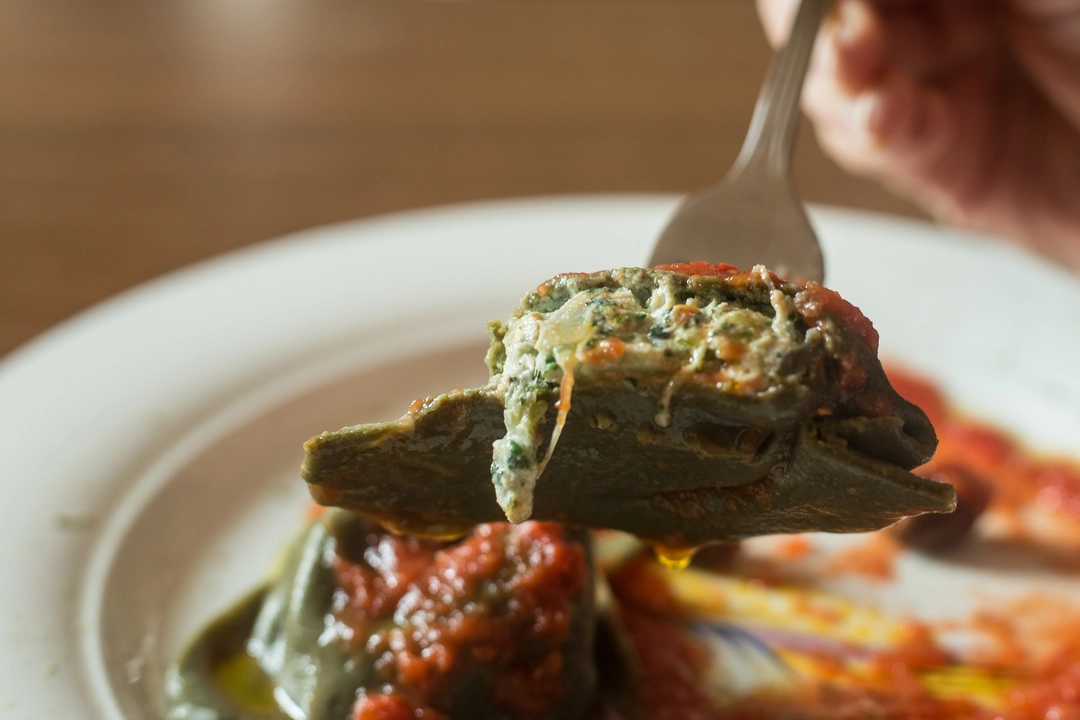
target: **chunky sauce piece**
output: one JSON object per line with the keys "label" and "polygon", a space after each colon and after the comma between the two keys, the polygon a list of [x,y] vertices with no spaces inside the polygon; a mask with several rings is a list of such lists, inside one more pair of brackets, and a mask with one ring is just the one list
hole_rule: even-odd
{"label": "chunky sauce piece", "polygon": [[565,528],[556,524],[534,522],[512,527],[507,524],[482,525],[467,539],[452,545],[382,532],[369,536],[363,558],[333,557],[333,568],[338,586],[338,619],[351,630],[350,643],[364,648],[374,658],[381,682],[400,689],[388,696],[371,687],[357,701],[353,720],[441,717],[429,705],[440,706],[465,672],[478,666],[497,668],[495,705],[524,717],[540,715],[561,697],[562,645],[570,631],[573,605],[588,588],[588,570],[583,546],[568,541]]}

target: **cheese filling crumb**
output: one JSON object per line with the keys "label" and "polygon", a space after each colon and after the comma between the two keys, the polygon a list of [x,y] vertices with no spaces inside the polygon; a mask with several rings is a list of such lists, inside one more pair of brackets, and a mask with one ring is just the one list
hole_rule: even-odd
{"label": "cheese filling crumb", "polygon": [[[531,517],[536,483],[551,457],[569,412],[576,372],[581,379],[606,373],[626,377],[666,378],[667,385],[660,398],[654,421],[662,428],[670,423],[672,399],[680,383],[703,382],[721,391],[743,395],[761,394],[778,385],[799,382],[803,374],[796,363],[785,362],[793,352],[821,338],[796,326],[797,315],[791,295],[778,288],[765,268],[755,268],[753,274],[765,284],[765,301],[754,306],[688,293],[684,277],[667,271],[625,270],[612,273],[617,286],[590,287],[584,276],[566,276],[545,294],[528,296],[522,309],[504,325],[502,365],[490,381],[503,398],[506,435],[493,444],[492,478],[498,502],[510,522],[520,523]],[[543,459],[538,460],[542,439],[538,428],[549,408],[547,400],[558,393],[558,416]]]}

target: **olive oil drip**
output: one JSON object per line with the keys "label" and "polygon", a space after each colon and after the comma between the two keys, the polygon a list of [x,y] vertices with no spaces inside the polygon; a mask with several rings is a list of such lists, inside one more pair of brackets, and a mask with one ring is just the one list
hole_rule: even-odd
{"label": "olive oil drip", "polygon": [[278,706],[274,698],[274,683],[264,672],[254,657],[242,650],[223,660],[214,670],[215,682],[235,704],[244,710],[262,715],[272,713]]}
{"label": "olive oil drip", "polygon": [[690,547],[674,547],[666,546],[660,543],[652,543],[651,546],[656,557],[660,564],[669,569],[680,570],[687,568],[692,561],[694,556],[698,550],[698,546]]}
{"label": "olive oil drip", "polygon": [[397,535],[410,535],[432,540],[447,542],[455,542],[462,539],[475,529],[475,525],[458,525],[450,523],[429,523],[421,520],[407,519],[369,514],[376,521],[386,529]]}

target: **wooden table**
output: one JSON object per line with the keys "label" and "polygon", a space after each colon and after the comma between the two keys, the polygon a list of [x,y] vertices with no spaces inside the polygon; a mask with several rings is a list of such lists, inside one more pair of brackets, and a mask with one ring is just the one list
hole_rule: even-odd
{"label": "wooden table", "polygon": [[[306,227],[407,208],[504,196],[631,191],[685,192],[718,179],[736,155],[769,54],[749,0],[442,0],[195,0],[105,4],[71,0],[6,0],[0,14],[0,356],[66,316],[141,281],[220,252]],[[824,158],[805,130],[795,160],[800,191],[810,200],[911,214],[914,210],[870,184],[849,177]]]}

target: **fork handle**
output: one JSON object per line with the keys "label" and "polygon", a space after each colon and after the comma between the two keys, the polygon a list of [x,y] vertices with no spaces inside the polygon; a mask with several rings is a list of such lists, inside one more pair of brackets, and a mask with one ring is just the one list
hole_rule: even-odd
{"label": "fork handle", "polygon": [[748,131],[739,155],[732,168],[731,175],[759,173],[774,177],[786,177],[789,171],[793,144],[800,116],[799,101],[814,43],[823,19],[829,8],[832,0],[802,0],[792,25],[787,42],[778,52],[770,65],[755,107]]}

